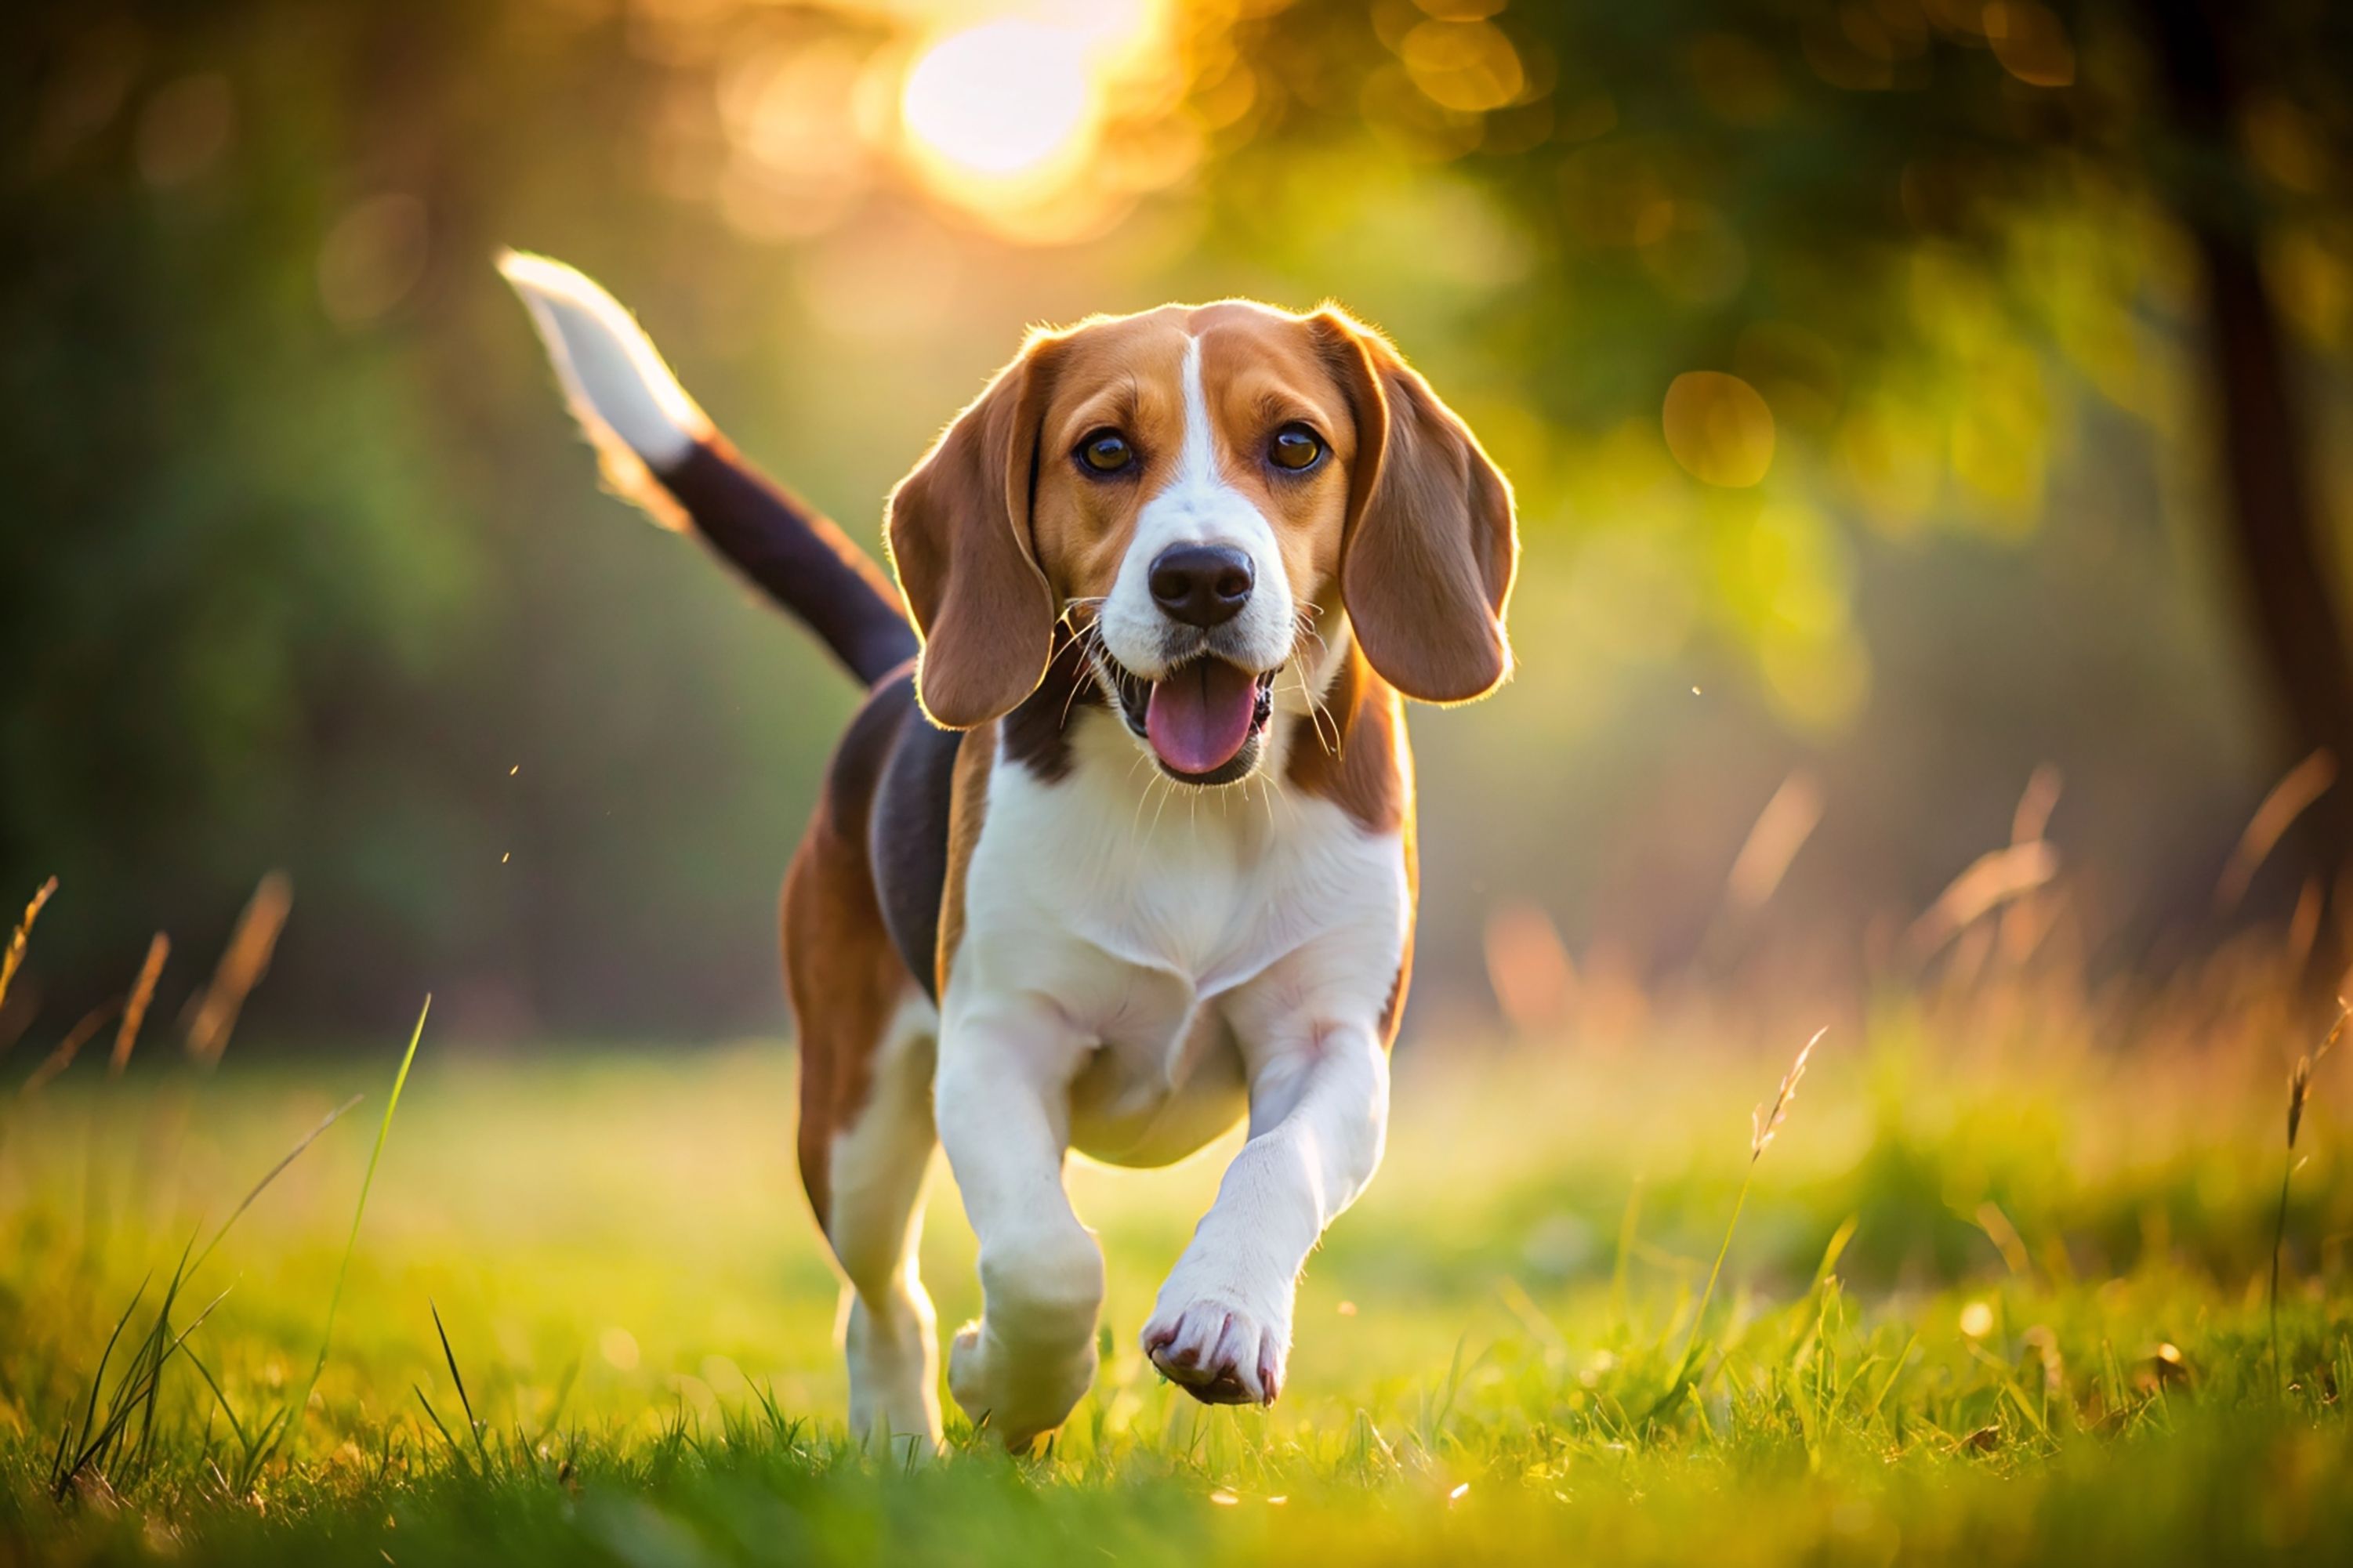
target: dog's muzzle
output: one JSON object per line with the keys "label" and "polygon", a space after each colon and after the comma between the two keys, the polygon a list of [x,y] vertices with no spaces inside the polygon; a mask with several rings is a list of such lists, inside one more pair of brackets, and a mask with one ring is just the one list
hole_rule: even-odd
{"label": "dog's muzzle", "polygon": [[1149,748],[1164,772],[1179,782],[1204,786],[1229,784],[1248,776],[1257,764],[1273,710],[1272,687],[1279,669],[1253,672],[1208,652],[1181,662],[1156,681],[1135,674],[1098,648],[1095,655],[1099,671],[1116,695],[1119,712],[1131,731]]}

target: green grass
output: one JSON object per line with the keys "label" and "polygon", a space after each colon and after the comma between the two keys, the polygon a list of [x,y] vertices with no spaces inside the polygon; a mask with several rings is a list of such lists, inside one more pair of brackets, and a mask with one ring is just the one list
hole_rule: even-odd
{"label": "green grass", "polygon": [[[80,1068],[0,1115],[0,1562],[572,1563],[1231,1561],[1970,1562],[2303,1560],[2353,1541],[2353,1442],[2340,1393],[2353,1379],[2353,1310],[2345,1290],[2353,1215],[2335,1059],[2313,1081],[2286,1206],[2274,1367],[2269,1291],[2293,1036],[2267,1012],[2048,1007],[2024,994],[1884,1005],[1821,1043],[1787,1122],[1751,1170],[1750,1122],[1807,1027],[1735,1051],[1697,1010],[1562,1044],[1489,1045],[1429,1030],[1403,1054],[1388,1163],[1309,1267],[1287,1394],[1272,1413],[1202,1409],[1155,1379],[1133,1339],[1231,1148],[1155,1174],[1075,1168],[1073,1186],[1109,1257],[1105,1373],[1047,1455],[1016,1462],[971,1441],[934,1467],[865,1458],[844,1443],[833,1282],[792,1173],[787,1049],[490,1058],[425,1040],[396,1116],[371,1151],[400,1054],[138,1071],[118,1083]],[[944,1178],[935,1184],[923,1261],[946,1324],[975,1310],[972,1243]],[[200,1247],[287,1150],[354,1091],[370,1097],[271,1181],[208,1254]],[[121,1431],[59,1487],[56,1455],[121,1406]],[[1694,1317],[1736,1205],[1744,1207],[1704,1322]]]}

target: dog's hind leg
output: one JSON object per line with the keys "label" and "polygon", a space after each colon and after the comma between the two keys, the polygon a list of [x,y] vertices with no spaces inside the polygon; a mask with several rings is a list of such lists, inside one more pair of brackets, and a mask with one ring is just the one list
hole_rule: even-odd
{"label": "dog's hind leg", "polygon": [[942,1435],[934,1311],[920,1279],[917,1257],[923,1199],[934,1142],[931,1102],[935,1018],[928,1001],[913,993],[880,1043],[868,1100],[855,1120],[835,1133],[830,1152],[828,1235],[848,1283],[843,1296],[842,1338],[849,1373],[851,1428],[863,1441],[897,1447],[913,1439],[935,1448]]}
{"label": "dog's hind leg", "polygon": [[822,810],[794,864],[786,889],[786,971],[801,1048],[799,1161],[810,1201],[846,1280],[842,1330],[849,1377],[851,1428],[861,1441],[937,1449],[942,1435],[934,1311],[919,1279],[917,1258],[922,1203],[935,1142],[931,1101],[936,1012],[907,974],[875,908],[860,846],[839,834]]}

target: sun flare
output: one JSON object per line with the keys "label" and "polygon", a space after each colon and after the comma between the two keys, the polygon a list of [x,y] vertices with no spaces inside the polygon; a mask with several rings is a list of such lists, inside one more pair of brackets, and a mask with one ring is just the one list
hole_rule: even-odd
{"label": "sun flare", "polygon": [[1096,117],[1096,89],[1090,65],[1088,37],[1078,31],[1010,17],[949,34],[923,52],[904,80],[901,112],[907,130],[926,153],[960,172],[992,179],[1017,179],[1046,169],[1082,143]]}

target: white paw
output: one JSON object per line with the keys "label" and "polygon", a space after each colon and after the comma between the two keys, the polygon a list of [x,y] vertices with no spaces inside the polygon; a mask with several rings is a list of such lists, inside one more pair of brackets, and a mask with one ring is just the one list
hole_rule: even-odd
{"label": "white paw", "polygon": [[948,1376],[951,1394],[973,1425],[1013,1453],[1026,1452],[1039,1437],[1060,1426],[1091,1384],[1096,1369],[1097,1353],[1091,1339],[1078,1356],[1044,1358],[1012,1354],[1003,1343],[988,1337],[982,1324],[975,1321],[959,1330],[950,1345]]}
{"label": "white paw", "polygon": [[1271,1405],[1280,1394],[1290,1345],[1291,1314],[1288,1285],[1275,1300],[1267,1292],[1222,1288],[1204,1281],[1198,1289],[1187,1278],[1199,1272],[1183,1260],[1161,1291],[1155,1313],[1142,1331],[1141,1346],[1161,1373],[1206,1404]]}

